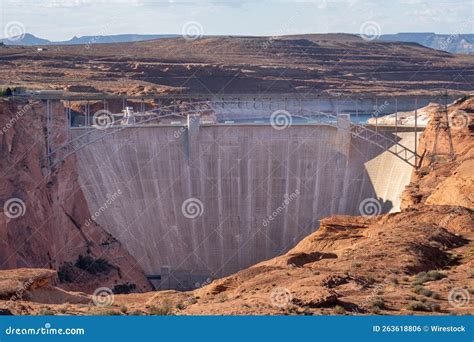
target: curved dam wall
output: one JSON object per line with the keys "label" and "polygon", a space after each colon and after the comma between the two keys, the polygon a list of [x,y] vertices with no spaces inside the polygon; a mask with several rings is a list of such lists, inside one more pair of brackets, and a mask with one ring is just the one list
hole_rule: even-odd
{"label": "curved dam wall", "polygon": [[[125,245],[147,274],[164,274],[170,271],[175,282],[171,287],[185,288],[198,279],[211,276],[220,277],[285,252],[317,228],[319,219],[332,214],[360,214],[359,205],[366,198],[377,198],[383,213],[398,210],[400,194],[409,181],[412,169],[410,165],[372,144],[352,136],[349,132],[329,126],[315,125],[294,125],[279,131],[268,125],[222,125],[200,126],[192,123],[189,130],[184,127],[130,127],[109,135],[77,151],[79,180],[95,220]],[[415,135],[411,132],[397,133],[402,144],[413,148]],[[390,128],[383,130],[378,131],[390,136],[394,134]],[[84,129],[73,130],[74,135],[83,134]],[[92,133],[102,135],[103,130]]]}

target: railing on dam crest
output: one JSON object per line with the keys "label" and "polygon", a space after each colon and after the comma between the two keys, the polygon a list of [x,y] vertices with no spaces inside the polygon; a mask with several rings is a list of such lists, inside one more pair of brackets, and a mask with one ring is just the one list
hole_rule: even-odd
{"label": "railing on dam crest", "polygon": [[[382,150],[387,151],[414,167],[418,167],[421,156],[416,153],[417,134],[423,129],[423,125],[419,125],[418,114],[419,105],[424,106],[431,101],[414,101],[412,117],[399,115],[400,108],[406,112],[411,105],[404,103],[400,106],[396,98],[392,104],[387,101],[378,106],[377,100],[370,102],[366,100],[342,104],[332,99],[320,100],[291,100],[269,102],[252,100],[229,99],[198,101],[176,101],[169,103],[140,100],[119,101],[111,99],[95,101],[75,99],[76,103],[68,99],[55,99],[62,102],[61,108],[65,108],[66,128],[59,132],[53,118],[56,112],[53,108],[54,99],[48,98],[44,100],[46,104],[47,132],[48,137],[47,166],[52,168],[85,147],[128,128],[176,126],[177,130],[188,129],[188,117],[199,118],[200,126],[222,125],[231,126],[254,125],[271,125],[278,129],[279,125],[325,125],[348,131],[352,136],[378,146]],[[408,129],[414,132],[415,138],[414,148],[403,145],[397,133]],[[395,134],[383,134],[383,129],[391,129]],[[388,120],[380,118],[386,114],[390,114]]]}

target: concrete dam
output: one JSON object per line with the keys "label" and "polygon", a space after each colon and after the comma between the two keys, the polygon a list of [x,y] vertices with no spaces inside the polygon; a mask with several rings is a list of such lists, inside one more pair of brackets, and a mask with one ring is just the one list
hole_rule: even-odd
{"label": "concrete dam", "polygon": [[[189,127],[168,125],[141,127],[129,127],[115,132],[77,151],[79,180],[95,220],[126,246],[148,275],[162,275],[161,288],[187,288],[210,277],[221,277],[285,252],[306,236],[317,229],[320,218],[335,214],[361,215],[360,206],[367,198],[375,201],[381,213],[398,210],[400,203],[400,194],[409,181],[413,167],[380,147],[331,125],[293,125],[280,130],[268,125],[202,125],[198,120],[190,120]],[[397,140],[409,149],[415,149],[414,128],[398,128]],[[378,127],[378,133],[395,139],[394,127]],[[75,135],[83,135],[86,128],[72,130]],[[90,136],[104,134],[96,130]]]}

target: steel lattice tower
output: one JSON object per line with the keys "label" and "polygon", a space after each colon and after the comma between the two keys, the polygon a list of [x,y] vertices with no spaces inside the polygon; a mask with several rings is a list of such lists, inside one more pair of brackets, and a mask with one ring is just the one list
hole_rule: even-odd
{"label": "steel lattice tower", "polygon": [[[431,157],[431,162],[435,162],[438,156],[443,156],[447,155],[454,161],[455,156],[450,127],[448,109],[448,94],[446,90],[442,96],[444,98],[439,101],[437,110],[434,117],[435,131],[435,137],[433,149]],[[449,148],[449,152],[444,152],[438,151],[439,142],[444,135],[448,142]]]}

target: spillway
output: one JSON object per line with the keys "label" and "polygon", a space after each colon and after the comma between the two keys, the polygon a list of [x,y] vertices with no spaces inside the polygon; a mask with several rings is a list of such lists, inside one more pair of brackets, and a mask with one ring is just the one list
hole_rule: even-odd
{"label": "spillway", "polygon": [[[285,252],[306,236],[318,228],[318,219],[334,214],[360,215],[360,204],[366,199],[376,199],[382,212],[397,211],[400,204],[400,195],[410,178],[413,167],[391,154],[345,131],[329,125],[295,125],[279,130],[269,125],[190,125],[191,128],[166,126],[130,127],[109,135],[77,152],[79,180],[92,214],[97,211],[94,219],[125,245],[147,274],[173,274],[167,286],[175,288],[186,288],[206,277],[221,277]],[[411,129],[405,129],[396,135],[402,144],[413,149],[416,138]],[[379,128],[379,133],[392,137],[395,133],[393,128]],[[79,135],[85,132],[77,128],[73,133]]]}

